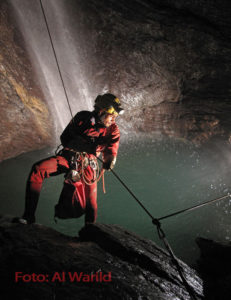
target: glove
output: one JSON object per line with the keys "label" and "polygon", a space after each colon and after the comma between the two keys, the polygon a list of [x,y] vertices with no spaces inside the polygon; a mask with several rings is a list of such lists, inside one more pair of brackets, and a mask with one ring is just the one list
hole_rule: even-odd
{"label": "glove", "polygon": [[111,155],[107,157],[107,158],[103,163],[102,168],[109,171],[114,168],[116,161],[116,157],[115,157]]}

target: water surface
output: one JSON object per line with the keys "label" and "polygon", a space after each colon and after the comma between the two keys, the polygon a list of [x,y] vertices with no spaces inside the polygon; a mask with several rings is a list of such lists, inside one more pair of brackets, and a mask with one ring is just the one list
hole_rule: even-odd
{"label": "water surface", "polygon": [[[120,148],[115,171],[151,213],[154,217],[158,218],[180,210],[226,194],[231,191],[230,170],[231,162],[230,147],[219,144],[213,147],[197,148],[181,141],[171,140],[153,141],[140,139],[122,144]],[[195,262],[199,255],[199,251],[195,242],[196,237],[201,236],[227,242],[231,239],[230,229],[231,221],[230,215],[231,211],[231,202],[229,198],[218,203],[203,207],[192,212],[188,212],[162,221],[162,226],[173,249],[178,257],[191,264]],[[103,194],[101,181],[98,185],[98,215],[97,222],[112,224],[117,224],[142,236],[153,240],[160,245],[156,229],[152,224],[150,219],[142,209],[118,181],[110,171],[105,175],[106,195]],[[0,164],[0,185],[1,195],[0,212],[17,216],[22,214],[24,207],[25,183],[32,164],[40,159],[53,155],[54,151],[49,149],[24,154],[14,159],[6,160]],[[54,206],[57,202],[62,188],[64,177],[61,175],[45,180],[36,214],[37,222],[51,227],[65,234],[75,236],[84,223],[84,218],[65,220],[59,220],[56,225],[53,218],[54,212]]]}

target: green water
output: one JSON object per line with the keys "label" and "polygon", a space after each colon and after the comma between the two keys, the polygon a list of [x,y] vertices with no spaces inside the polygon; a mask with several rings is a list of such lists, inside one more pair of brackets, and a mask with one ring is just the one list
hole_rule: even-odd
{"label": "green water", "polygon": [[[230,169],[231,165],[231,159],[230,148],[220,144],[216,146],[198,149],[181,141],[168,140],[162,141],[144,141],[138,140],[121,145],[115,170],[117,174],[121,177],[154,217],[161,217],[177,211],[226,194],[231,191]],[[195,242],[197,235],[223,241],[229,241],[231,237],[231,220],[230,216],[231,210],[231,202],[229,198],[218,203],[207,206],[195,211],[182,214],[162,221],[162,226],[173,249],[178,257],[188,263],[194,264],[199,255],[199,251]],[[156,231],[149,218],[113,175],[108,171],[105,177],[106,192],[105,196],[102,191],[102,183],[98,183],[98,215],[97,222],[120,225],[142,236],[153,240],[161,246]],[[25,183],[32,164],[37,161],[53,154],[53,150],[45,150],[21,155],[16,158],[2,162],[0,166],[0,188],[1,194],[0,213],[19,216],[23,213],[24,203]],[[37,222],[50,226],[63,233],[75,236],[84,223],[84,218],[67,220],[59,220],[56,225],[53,219],[54,206],[57,202],[62,188],[63,179],[62,175],[45,180],[36,215]]]}

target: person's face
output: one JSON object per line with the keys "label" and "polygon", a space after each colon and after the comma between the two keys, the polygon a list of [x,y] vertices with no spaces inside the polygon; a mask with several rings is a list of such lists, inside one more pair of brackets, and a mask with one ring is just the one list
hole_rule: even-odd
{"label": "person's face", "polygon": [[106,114],[106,115],[103,121],[103,124],[107,127],[111,126],[115,121],[117,116],[114,114]]}

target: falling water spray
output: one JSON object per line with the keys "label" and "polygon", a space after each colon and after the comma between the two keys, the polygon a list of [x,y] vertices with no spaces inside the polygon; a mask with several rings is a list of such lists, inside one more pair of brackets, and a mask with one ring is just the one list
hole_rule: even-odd
{"label": "falling water spray", "polygon": [[[19,27],[21,31],[39,82],[46,100],[49,105],[54,117],[56,128],[56,135],[58,136],[63,128],[67,125],[71,118],[70,113],[61,81],[47,30],[46,25],[39,1],[19,0],[13,0],[11,3],[15,13]],[[68,97],[70,101],[70,105],[74,114],[78,111],[85,109],[92,110],[93,97],[89,94],[88,81],[84,73],[85,66],[80,62],[80,58],[78,52],[78,41],[73,37],[73,33],[69,29],[68,18],[67,13],[62,6],[64,2],[58,1],[44,1],[44,8],[47,18],[47,22],[49,26],[63,79],[67,90]]]}

